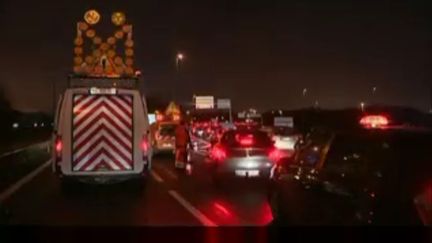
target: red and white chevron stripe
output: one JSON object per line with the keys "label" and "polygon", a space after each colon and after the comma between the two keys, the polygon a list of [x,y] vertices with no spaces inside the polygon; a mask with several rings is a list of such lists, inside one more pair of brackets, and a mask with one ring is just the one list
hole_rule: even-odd
{"label": "red and white chevron stripe", "polygon": [[73,115],[73,151],[72,166],[74,171],[96,171],[101,169],[118,171],[121,170],[133,170],[133,130],[133,113],[132,109],[133,103],[132,96],[128,95],[84,95],[74,95]]}

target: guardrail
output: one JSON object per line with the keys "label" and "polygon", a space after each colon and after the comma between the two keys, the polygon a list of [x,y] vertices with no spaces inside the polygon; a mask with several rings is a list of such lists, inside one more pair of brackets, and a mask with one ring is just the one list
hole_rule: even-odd
{"label": "guardrail", "polygon": [[46,147],[47,151],[50,152],[50,140],[48,140],[46,141],[34,144],[24,147],[7,152],[0,155],[0,159],[7,157],[11,155],[16,154],[23,151],[34,148],[41,148]]}

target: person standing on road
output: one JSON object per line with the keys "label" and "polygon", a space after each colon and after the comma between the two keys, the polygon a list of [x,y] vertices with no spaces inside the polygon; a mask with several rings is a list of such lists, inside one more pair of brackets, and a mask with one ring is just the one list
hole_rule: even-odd
{"label": "person standing on road", "polygon": [[187,147],[190,142],[190,138],[189,133],[184,120],[182,119],[179,124],[176,128],[175,133],[175,141],[176,146],[175,161],[175,167],[178,168],[185,168],[186,163],[187,151]]}

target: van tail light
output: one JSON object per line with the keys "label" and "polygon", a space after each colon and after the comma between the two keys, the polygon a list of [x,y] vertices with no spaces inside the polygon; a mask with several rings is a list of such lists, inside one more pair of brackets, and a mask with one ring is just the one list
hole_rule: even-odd
{"label": "van tail light", "polygon": [[143,156],[145,156],[146,157],[148,153],[150,147],[148,138],[145,134],[145,136],[143,136],[140,147],[141,147],[142,153],[143,151]]}
{"label": "van tail light", "polygon": [[56,160],[59,161],[60,161],[62,152],[63,150],[63,144],[62,137],[57,135],[55,139],[55,146]]}
{"label": "van tail light", "polygon": [[283,157],[283,152],[276,148],[272,148],[269,152],[268,156],[271,161],[275,163],[278,163]]}
{"label": "van tail light", "polygon": [[225,160],[227,156],[226,151],[224,148],[218,145],[215,145],[212,149],[210,153],[211,158],[219,162]]}

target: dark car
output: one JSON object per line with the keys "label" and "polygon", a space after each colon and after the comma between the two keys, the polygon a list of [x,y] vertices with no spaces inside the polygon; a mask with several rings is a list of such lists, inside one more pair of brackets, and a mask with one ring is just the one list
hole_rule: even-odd
{"label": "dark car", "polygon": [[367,224],[390,225],[408,225],[431,224],[432,200],[432,131],[426,128],[395,126],[389,126],[385,117],[371,116],[361,120],[362,127],[355,129],[316,129],[309,133],[299,145],[293,159],[281,162],[276,169],[271,181],[271,188],[269,194],[269,203],[271,207],[275,224],[316,225],[363,225]]}

